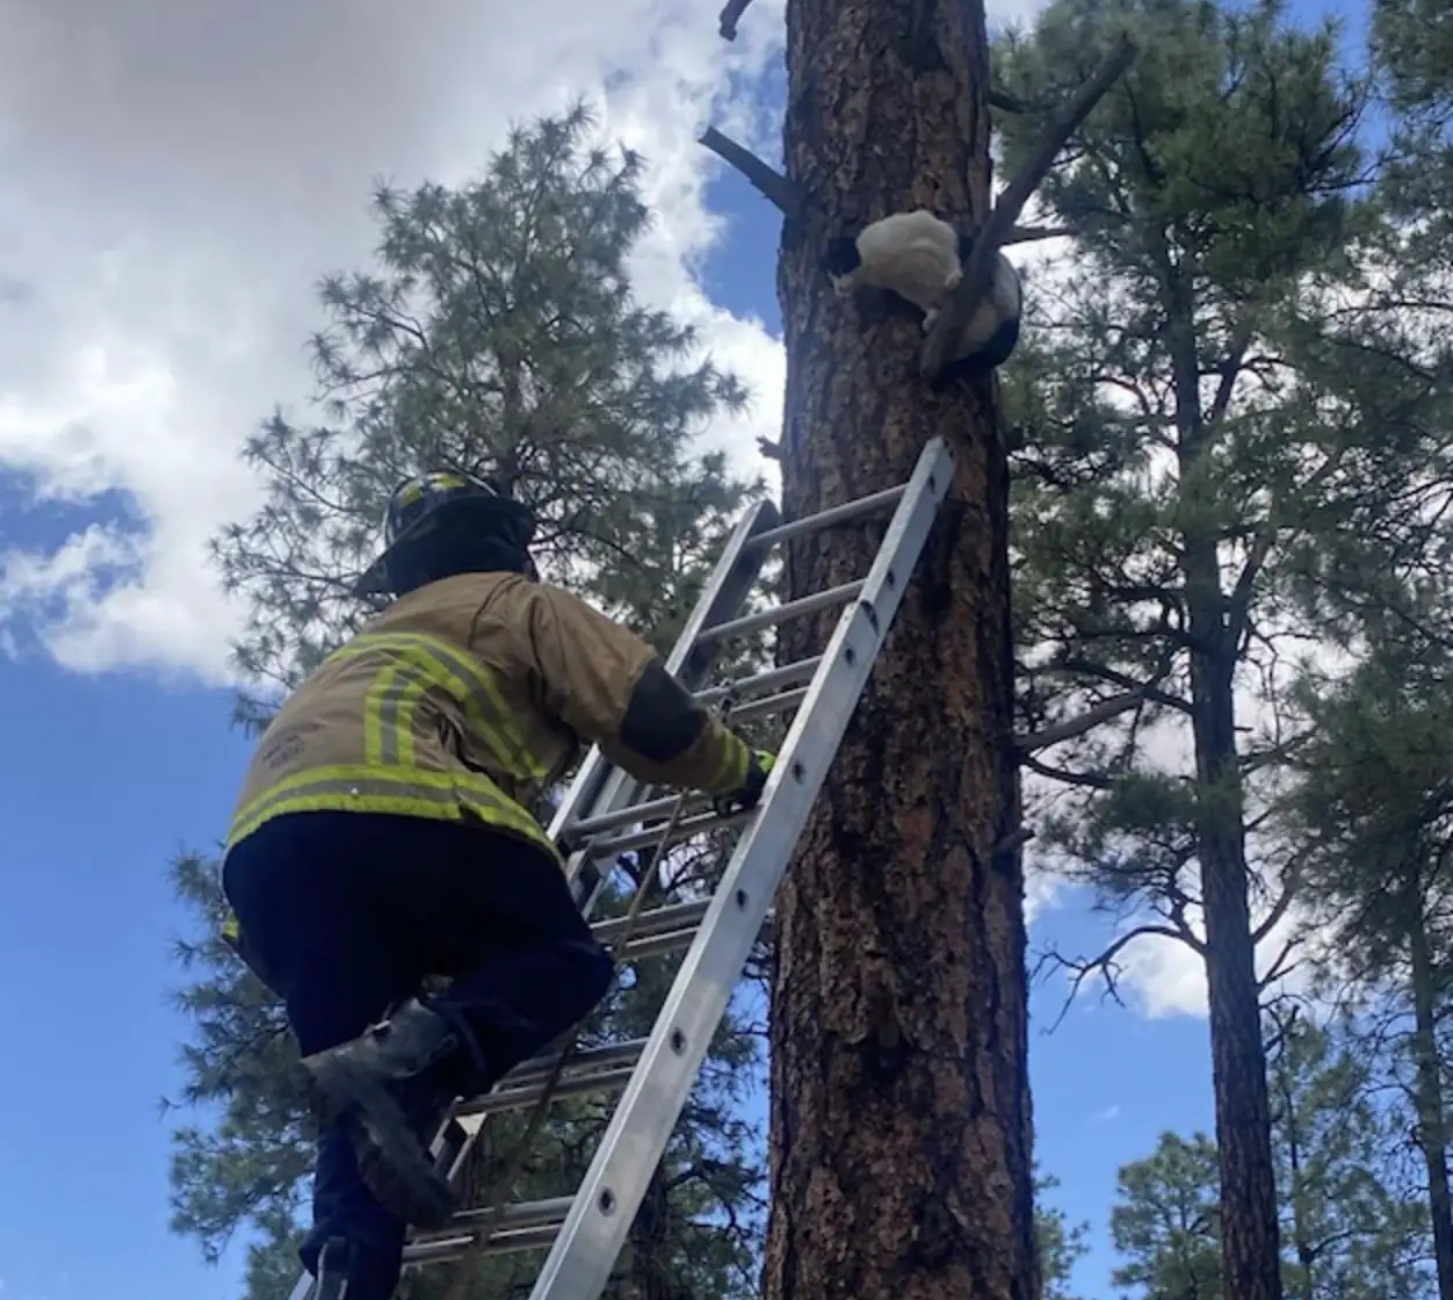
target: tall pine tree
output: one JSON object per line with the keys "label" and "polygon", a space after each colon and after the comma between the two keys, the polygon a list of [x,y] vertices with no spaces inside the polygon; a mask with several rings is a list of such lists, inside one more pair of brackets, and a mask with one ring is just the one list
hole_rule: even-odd
{"label": "tall pine tree", "polygon": [[1318,282],[1344,275],[1359,216],[1347,198],[1361,171],[1354,139],[1365,92],[1338,77],[1335,32],[1290,29],[1278,2],[1224,9],[1208,0],[1055,0],[1028,33],[1013,33],[998,46],[997,79],[1029,112],[1004,116],[1005,163],[1011,170],[1032,146],[1043,106],[1128,28],[1143,56],[1087,123],[1080,144],[1042,190],[1053,219],[1076,232],[1074,260],[1045,307],[1011,405],[1021,445],[1016,501],[1016,607],[1023,703],[1034,726],[1120,712],[1119,721],[1027,759],[1031,769],[1079,795],[1076,813],[1043,826],[1107,903],[1153,917],[1138,931],[1187,941],[1204,957],[1209,993],[1226,1294],[1232,1300],[1275,1300],[1281,1293],[1274,1170],[1260,1023],[1252,865],[1247,826],[1257,814],[1255,782],[1278,738],[1245,745],[1245,694],[1278,677],[1268,652],[1288,629],[1281,583],[1284,560],[1338,499],[1367,496],[1351,433],[1325,428],[1286,360],[1281,333]]}
{"label": "tall pine tree", "polygon": [[[1378,1103],[1375,1071],[1356,1041],[1292,1016],[1267,1026],[1277,1043],[1269,1071],[1282,1244],[1280,1266],[1288,1300],[1431,1300],[1421,1208],[1400,1179],[1395,1118]],[[1215,1143],[1199,1132],[1189,1139],[1167,1132],[1151,1156],[1123,1167],[1111,1216],[1112,1240],[1125,1261],[1112,1277],[1117,1286],[1131,1288],[1126,1300],[1222,1300],[1228,1293],[1220,1249],[1222,1230]]]}
{"label": "tall pine tree", "polygon": [[[293,686],[368,614],[348,589],[379,546],[378,526],[387,494],[402,475],[439,465],[492,476],[540,516],[538,559],[546,577],[577,588],[664,649],[691,608],[729,526],[760,487],[733,479],[721,454],[696,452],[693,440],[712,416],[737,410],[747,397],[739,382],[703,358],[692,331],[633,300],[625,262],[651,216],[639,197],[640,157],[590,146],[591,117],[581,109],[516,129],[480,180],[455,191],[429,183],[408,194],[380,187],[373,198],[381,234],[376,268],[326,277],[320,291],[329,324],[312,340],[321,401],[320,422],[302,426],[278,411],[250,440],[245,457],[268,491],[260,511],[219,535],[214,550],[225,579],[252,612],[235,658],[249,685],[238,704],[243,724],[263,725],[282,690]],[[276,1001],[216,937],[223,908],[214,861],[188,855],[174,866],[178,895],[195,910],[200,931],[178,948],[188,976],[177,1000],[192,1019],[185,1097],[202,1115],[175,1130],[174,1223],[214,1258],[239,1229],[254,1233],[247,1300],[282,1300],[297,1275],[292,1248],[311,1159],[312,1124],[295,1049]],[[681,1294],[750,1295],[762,1224],[757,1141],[738,1109],[758,1051],[737,1014],[728,1016],[612,1283],[611,1296],[641,1300]],[[609,1113],[600,1099],[559,1103],[514,1195],[557,1195],[579,1176]],[[587,1041],[611,1041],[644,1033],[677,958],[637,965],[587,1027]],[[535,1261],[510,1256],[480,1269],[473,1295],[512,1295]],[[509,1160],[524,1118],[489,1123],[486,1173]],[[420,1298],[438,1291],[437,1277],[409,1283]]]}

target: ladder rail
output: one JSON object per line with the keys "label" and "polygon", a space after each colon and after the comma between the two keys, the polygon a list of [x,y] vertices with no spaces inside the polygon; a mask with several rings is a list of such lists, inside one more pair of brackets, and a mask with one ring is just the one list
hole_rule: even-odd
{"label": "ladder rail", "polygon": [[926,447],[906,488],[857,601],[842,614],[801,710],[797,713],[762,797],[759,811],[735,849],[628,1084],[531,1293],[530,1300],[596,1300],[605,1285],[746,962],[895,615],[951,479],[952,459],[947,445],[938,440]]}

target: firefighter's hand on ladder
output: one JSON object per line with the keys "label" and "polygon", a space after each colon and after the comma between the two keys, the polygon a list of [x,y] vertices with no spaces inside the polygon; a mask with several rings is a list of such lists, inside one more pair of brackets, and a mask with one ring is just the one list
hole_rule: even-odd
{"label": "firefighter's hand on ladder", "polygon": [[752,751],[745,783],[737,790],[714,799],[713,808],[718,816],[727,817],[738,811],[749,811],[757,805],[776,760],[776,754],[763,750]]}

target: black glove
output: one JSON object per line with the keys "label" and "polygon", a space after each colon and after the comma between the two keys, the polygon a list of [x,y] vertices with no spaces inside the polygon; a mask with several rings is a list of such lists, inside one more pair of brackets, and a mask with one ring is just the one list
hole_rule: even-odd
{"label": "black glove", "polygon": [[775,764],[776,755],[767,751],[757,750],[751,752],[746,778],[743,785],[736,790],[724,795],[717,796],[713,801],[713,808],[718,816],[727,817],[738,811],[749,811],[757,806],[767,780]]}

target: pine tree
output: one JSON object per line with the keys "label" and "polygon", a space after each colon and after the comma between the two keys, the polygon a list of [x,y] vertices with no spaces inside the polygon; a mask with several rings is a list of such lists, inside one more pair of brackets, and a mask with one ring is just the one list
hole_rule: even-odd
{"label": "pine tree", "polygon": [[[607,612],[669,640],[747,496],[760,491],[730,478],[723,453],[693,454],[692,440],[714,414],[739,410],[748,398],[738,379],[699,357],[695,332],[633,300],[624,264],[651,217],[639,194],[640,156],[588,147],[591,118],[582,108],[515,130],[482,179],[455,191],[430,182],[407,194],[380,184],[372,200],[381,233],[376,271],[326,275],[319,292],[330,323],[311,340],[325,422],[300,428],[278,411],[248,441],[244,459],[261,478],[268,498],[253,518],[225,529],[213,546],[225,583],[250,607],[249,627],[234,650],[238,669],[248,679],[290,689],[368,613],[349,590],[376,550],[386,497],[400,478],[428,467],[490,475],[540,517],[535,553],[544,577],[570,584],[586,583]],[[244,721],[266,719],[268,698],[244,696]]]}
{"label": "pine tree", "polygon": [[1453,1201],[1449,1170],[1449,1117],[1441,1036],[1453,993],[1453,885],[1444,850],[1453,815],[1453,757],[1447,744],[1453,721],[1453,661],[1421,638],[1387,638],[1338,686],[1308,683],[1308,708],[1317,725],[1313,741],[1298,758],[1302,776],[1292,807],[1292,830],[1303,842],[1304,895],[1310,923],[1328,941],[1318,948],[1324,973],[1359,995],[1386,1073],[1407,1101],[1407,1124],[1421,1156],[1440,1300],[1453,1298]]}
{"label": "pine tree", "polygon": [[[382,236],[375,270],[325,278],[320,293],[330,324],[312,340],[324,421],[304,428],[277,412],[248,443],[246,457],[268,492],[261,511],[218,536],[214,552],[226,580],[252,612],[235,658],[250,687],[239,699],[239,720],[255,729],[295,684],[369,612],[348,591],[379,545],[378,524],[387,494],[402,475],[439,465],[491,476],[540,515],[538,559],[546,577],[580,590],[664,649],[675,638],[738,511],[762,489],[733,479],[722,455],[693,452],[693,438],[715,413],[736,410],[747,397],[737,380],[701,358],[692,331],[634,302],[624,266],[650,215],[639,197],[640,157],[589,147],[590,115],[582,109],[517,129],[478,182],[453,190],[429,183],[406,195],[381,185],[373,198]],[[177,999],[194,1026],[182,1053],[189,1077],[181,1100],[206,1116],[175,1130],[174,1225],[214,1259],[239,1229],[252,1235],[248,1300],[282,1300],[298,1275],[294,1247],[311,1165],[313,1128],[296,1051],[277,1002],[216,937],[223,910],[215,861],[188,854],[173,867],[177,892],[198,918],[199,933],[178,946],[188,977]],[[757,1140],[737,1106],[759,1054],[740,1008],[728,1015],[612,1282],[611,1297],[640,1300],[699,1293],[730,1297],[751,1294],[763,1225]],[[608,1116],[607,1098],[556,1105],[513,1197],[559,1195],[578,1179]],[[585,1029],[586,1045],[640,1036],[653,1016],[679,956],[637,964]],[[526,1117],[491,1120],[477,1178],[483,1188],[511,1158]],[[471,1295],[513,1295],[539,1256],[486,1259]],[[605,910],[621,909],[643,863],[626,859]],[[425,1275],[406,1284],[418,1300],[438,1294],[443,1279]],[[737,649],[735,667],[761,651],[750,643]]]}
{"label": "pine tree", "polygon": [[1048,1196],[1060,1186],[1058,1178],[1048,1175],[1035,1177],[1035,1230],[1042,1284],[1041,1300],[1081,1300],[1071,1285],[1075,1264],[1089,1252],[1086,1240],[1089,1228],[1085,1222],[1071,1224],[1063,1210],[1048,1203]]}
{"label": "pine tree", "polygon": [[1366,430],[1329,423],[1288,358],[1288,323],[1317,309],[1324,286],[1352,273],[1346,249],[1369,220],[1347,197],[1362,173],[1354,138],[1366,90],[1338,77],[1335,30],[1291,30],[1278,2],[1223,9],[1207,0],[1056,0],[1028,33],[1014,33],[998,47],[997,79],[1029,112],[1004,118],[1005,164],[1012,169],[1032,146],[1039,108],[1128,28],[1143,54],[1086,125],[1079,147],[1042,190],[1052,220],[1076,232],[1074,259],[1044,303],[1010,403],[1022,449],[1016,461],[1016,613],[1023,703],[1032,725],[1061,740],[1054,758],[1031,752],[1029,769],[1067,788],[1075,811],[1040,823],[1042,838],[1066,854],[1104,903],[1142,920],[1096,962],[1072,962],[1078,979],[1094,969],[1113,976],[1115,955],[1140,934],[1188,942],[1205,960],[1209,992],[1226,1295],[1233,1300],[1273,1300],[1281,1294],[1273,1159],[1260,1023],[1256,945],[1285,907],[1286,896],[1253,926],[1258,775],[1274,761],[1282,736],[1247,741],[1238,691],[1279,688],[1278,644],[1289,632],[1286,574],[1308,536],[1337,528],[1390,480],[1367,477]]}
{"label": "pine tree", "polygon": [[[788,366],[783,458],[784,512],[795,518],[906,481],[926,441],[942,435],[958,457],[953,486],[824,785],[777,900],[772,1020],[772,1188],[765,1289],[768,1300],[926,1300],[947,1295],[1003,1300],[1036,1294],[1022,898],[1016,763],[1010,742],[1011,674],[1007,547],[1008,476],[990,385],[931,388],[920,378],[921,314],[885,295],[838,299],[818,263],[829,239],[892,212],[922,205],[971,228],[986,220],[990,195],[987,51],[983,3],[788,1],[785,180],[803,202],[784,227],[778,274]],[[842,526],[789,544],[784,583],[791,599],[863,577],[883,535],[880,523]],[[834,614],[785,627],[780,658],[796,660],[820,651]]]}
{"label": "pine tree", "polygon": [[1118,1203],[1111,1210],[1111,1234],[1115,1248],[1129,1260],[1112,1275],[1115,1286],[1140,1288],[1139,1295],[1151,1300],[1219,1300],[1223,1293],[1219,1254],[1217,1166],[1214,1144],[1203,1134],[1195,1134],[1189,1141],[1173,1133],[1162,1134],[1152,1155],[1122,1167],[1117,1176]]}
{"label": "pine tree", "polygon": [[[1283,1247],[1280,1267],[1289,1300],[1428,1300],[1433,1291],[1423,1262],[1424,1236],[1419,1205],[1405,1194],[1397,1173],[1395,1120],[1375,1103],[1372,1066],[1356,1049],[1357,1043],[1294,1016],[1268,1026],[1279,1044],[1270,1068],[1276,1166]],[[1122,1168],[1111,1219],[1112,1240],[1126,1261],[1113,1275],[1116,1286],[1135,1288],[1127,1300],[1220,1300],[1227,1293],[1220,1249],[1221,1216],[1215,1143],[1199,1132],[1188,1139],[1167,1132],[1151,1156]]]}

